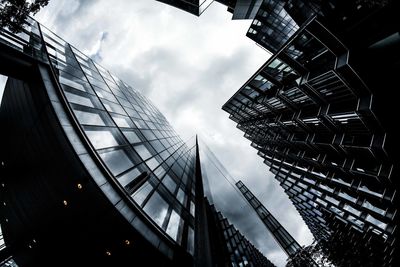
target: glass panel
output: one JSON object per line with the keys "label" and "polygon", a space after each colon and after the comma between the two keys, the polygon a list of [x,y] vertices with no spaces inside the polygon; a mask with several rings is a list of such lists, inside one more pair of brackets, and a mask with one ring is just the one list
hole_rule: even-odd
{"label": "glass panel", "polygon": [[173,210],[172,211],[169,221],[166,231],[168,235],[174,239],[176,242],[177,240],[177,236],[180,223],[181,219],[179,215]]}
{"label": "glass panel", "polygon": [[150,157],[152,157],[152,155],[144,145],[139,145],[134,147],[135,151],[139,154],[142,159],[145,160],[149,158]]}
{"label": "glass panel", "polygon": [[190,201],[190,212],[193,217],[195,216],[195,205],[193,201]]}
{"label": "glass panel", "polygon": [[131,195],[136,203],[139,205],[143,205],[142,204],[146,198],[152,190],[153,188],[151,184],[147,181],[140,187],[140,188]]}
{"label": "glass panel", "polygon": [[119,149],[119,150],[110,151],[108,152],[104,152],[100,153],[100,155],[102,159],[113,174],[114,175],[116,175],[124,171],[133,166],[132,162],[124,150]]}
{"label": "glass panel", "polygon": [[173,179],[167,174],[162,181],[162,182],[167,189],[172,193],[174,193],[177,185]]}
{"label": "glass panel", "polygon": [[78,120],[80,124],[93,125],[105,126],[105,122],[100,115],[101,114],[89,112],[84,111],[74,110],[74,113]]}
{"label": "glass panel", "polygon": [[85,132],[94,147],[97,149],[115,146],[119,145],[117,141],[114,137],[110,130],[105,129],[103,130],[85,130]]}
{"label": "glass panel", "polygon": [[166,201],[160,196],[158,192],[155,191],[146,204],[143,210],[161,227],[164,221],[164,219],[167,213],[168,207],[168,205]]}
{"label": "glass panel", "polygon": [[113,119],[117,125],[117,126],[122,127],[131,127],[130,124],[129,118],[127,117],[122,116],[118,116],[112,115]]}
{"label": "glass panel", "polygon": [[94,106],[90,98],[74,94],[67,92],[65,92],[65,94],[68,100],[68,102],[73,103],[90,107],[94,107]]}
{"label": "glass panel", "polygon": [[188,235],[187,250],[189,253],[193,255],[194,253],[194,232],[193,228],[189,226],[188,231]]}
{"label": "glass panel", "polygon": [[124,130],[123,133],[130,143],[137,143],[142,141],[140,139],[134,131],[128,131]]}
{"label": "glass panel", "polygon": [[177,196],[178,201],[184,205],[185,195],[184,191],[180,188],[179,188]]}
{"label": "glass panel", "polygon": [[142,173],[136,168],[135,168],[126,173],[127,174],[122,175],[119,177],[118,178],[119,183],[123,186],[126,186],[128,184],[140,175]]}

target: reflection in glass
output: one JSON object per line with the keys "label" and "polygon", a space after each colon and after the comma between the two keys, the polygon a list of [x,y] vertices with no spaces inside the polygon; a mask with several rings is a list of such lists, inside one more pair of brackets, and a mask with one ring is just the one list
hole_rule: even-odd
{"label": "reflection in glass", "polygon": [[176,199],[177,197],[178,201],[184,205],[185,195],[184,191],[180,188],[179,187],[178,193]]}
{"label": "reflection in glass", "polygon": [[151,184],[147,181],[141,186],[141,187],[132,194],[132,196],[135,201],[138,205],[142,205],[142,204],[153,188]]}
{"label": "reflection in glass", "polygon": [[187,249],[189,253],[193,255],[194,253],[194,232],[193,228],[189,226],[188,231]]}
{"label": "reflection in glass", "polygon": [[167,174],[162,181],[162,182],[167,189],[172,193],[174,193],[177,185],[173,179]]}
{"label": "reflection in glass", "polygon": [[136,152],[138,153],[143,160],[145,160],[151,157],[152,157],[152,155],[147,148],[143,145],[139,145],[134,147]]}
{"label": "reflection in glass", "polygon": [[104,148],[109,147],[116,146],[119,144],[118,143],[114,137],[110,130],[105,129],[103,130],[85,130],[85,132],[91,142],[96,149]]}
{"label": "reflection in glass", "polygon": [[124,130],[123,133],[130,143],[137,143],[142,141],[140,139],[134,131],[132,131]]}
{"label": "reflection in glass", "polygon": [[179,215],[173,210],[172,211],[169,221],[166,231],[168,235],[174,239],[176,242],[179,227],[181,219]]}
{"label": "reflection in glass", "polygon": [[120,150],[116,150],[107,152],[101,152],[100,155],[102,159],[113,174],[114,175],[116,175],[129,168],[133,166],[132,162],[129,158],[124,150],[118,149]]}
{"label": "reflection in glass", "polygon": [[90,98],[74,94],[67,92],[65,92],[65,94],[67,98],[70,103],[73,103],[90,107],[95,107],[90,99]]}
{"label": "reflection in glass", "polygon": [[74,114],[75,114],[80,124],[104,126],[105,124],[103,120],[99,114],[97,113],[88,112],[84,111],[74,110]]}
{"label": "reflection in glass", "polygon": [[123,175],[122,175],[119,177],[118,178],[119,183],[123,186],[126,186],[128,184],[140,175],[142,173],[136,168],[135,168],[131,170]]}
{"label": "reflection in glass", "polygon": [[155,222],[161,227],[164,221],[164,219],[167,213],[168,207],[168,205],[166,201],[160,196],[158,192],[155,191],[146,204],[143,210],[152,218],[154,222]]}

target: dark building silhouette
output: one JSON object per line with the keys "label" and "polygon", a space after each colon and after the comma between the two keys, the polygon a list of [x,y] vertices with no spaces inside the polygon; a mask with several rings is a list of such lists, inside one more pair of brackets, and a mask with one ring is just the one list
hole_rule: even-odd
{"label": "dark building silhouette", "polygon": [[262,221],[263,223],[268,229],[282,249],[289,257],[294,256],[301,248],[300,244],[290,235],[287,231],[265,207],[254,195],[244,184],[241,180],[235,183],[237,187],[251,206],[256,212],[258,216]]}
{"label": "dark building silhouette", "polygon": [[211,249],[213,257],[217,259],[214,266],[250,266],[271,267],[276,266],[266,258],[265,258],[261,252],[253,245],[224,217],[222,213],[216,210],[215,206],[211,204],[206,199],[206,209],[211,240]]}
{"label": "dark building silhouette", "polygon": [[391,107],[395,107],[397,101],[389,91],[393,86],[398,87],[400,37],[398,31],[399,22],[397,13],[399,6],[397,1],[294,1],[264,0],[247,34],[252,39],[272,53],[271,57],[240,89],[223,107],[249,140],[281,184],[313,234],[337,266],[394,266],[398,219],[397,213],[398,169],[397,142]]}
{"label": "dark building silhouette", "polygon": [[[261,4],[263,0],[215,0],[215,2],[218,2],[226,6],[228,11],[233,14],[232,19],[254,19]],[[192,14],[199,16],[207,9],[214,0],[168,0],[156,0],[162,2],[183,10]]]}
{"label": "dark building silhouette", "polygon": [[[5,243],[0,252],[0,263],[5,266],[16,263],[20,266],[125,266],[140,263],[150,266],[212,266],[217,257],[229,258],[228,254],[211,257],[210,241],[197,142],[193,139],[184,143],[157,108],[137,90],[132,88],[46,28],[29,18],[22,32],[16,34],[4,29],[0,29],[0,73],[9,76],[0,109],[1,134],[0,145],[0,184],[0,221]],[[258,259],[262,260],[262,256],[257,254]]]}

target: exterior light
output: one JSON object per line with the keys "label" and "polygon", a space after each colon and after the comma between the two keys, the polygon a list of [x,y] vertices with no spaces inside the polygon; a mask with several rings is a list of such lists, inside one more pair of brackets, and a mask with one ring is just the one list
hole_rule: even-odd
{"label": "exterior light", "polygon": [[111,256],[111,252],[110,251],[106,251],[106,255],[109,256]]}
{"label": "exterior light", "polygon": [[130,241],[129,240],[125,240],[124,242],[126,245],[130,245]]}
{"label": "exterior light", "polygon": [[63,200],[64,207],[65,206],[69,205],[67,204],[69,203],[65,200]]}
{"label": "exterior light", "polygon": [[78,183],[77,185],[78,189],[82,189],[83,188],[82,184]]}

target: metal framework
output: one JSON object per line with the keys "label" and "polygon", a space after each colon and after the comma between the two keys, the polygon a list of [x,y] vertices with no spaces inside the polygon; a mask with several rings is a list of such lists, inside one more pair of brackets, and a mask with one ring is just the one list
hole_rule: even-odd
{"label": "metal framework", "polygon": [[[375,95],[361,77],[363,71],[357,51],[377,39],[373,32],[368,37],[360,30],[369,25],[382,28],[389,33],[393,29],[387,21],[377,15],[391,16],[389,7],[379,6],[381,12],[375,12],[374,7],[355,6],[351,0],[346,8],[342,7],[329,12],[315,1],[291,1],[265,0],[247,34],[251,38],[274,54],[240,89],[223,107],[255,148],[281,184],[317,240],[326,245],[331,254],[342,255],[344,260],[339,264],[358,266],[364,264],[376,266],[390,266],[393,262],[397,223],[395,199],[397,186],[395,181],[393,154],[388,153],[392,144],[387,142],[387,132],[378,119]],[[330,29],[333,24],[338,25],[334,33]],[[352,39],[351,29],[359,39]],[[349,248],[357,246],[357,251]],[[362,23],[356,23],[363,18]]]}
{"label": "metal framework", "polygon": [[235,184],[246,199],[256,212],[259,217],[281,247],[286,254],[290,257],[294,256],[301,248],[299,244],[287,231],[275,218],[265,207],[253,194],[244,184],[242,181],[239,181]]}

